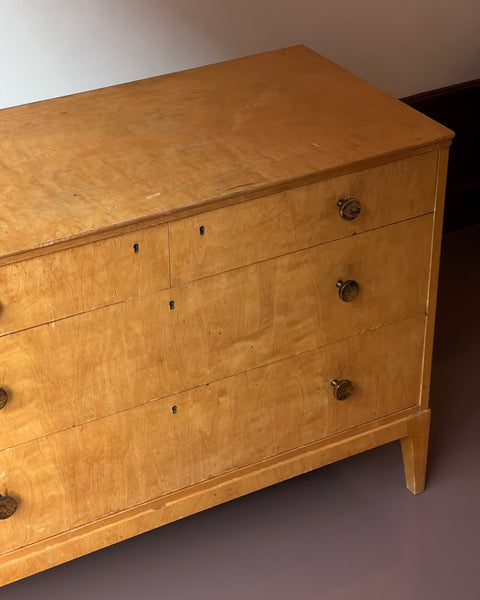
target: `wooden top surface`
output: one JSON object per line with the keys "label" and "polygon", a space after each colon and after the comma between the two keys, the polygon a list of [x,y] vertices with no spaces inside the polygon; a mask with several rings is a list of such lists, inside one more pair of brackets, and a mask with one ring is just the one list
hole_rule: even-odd
{"label": "wooden top surface", "polygon": [[89,233],[107,230],[151,218],[163,221],[209,207],[292,186],[294,180],[308,182],[384,162],[393,157],[403,157],[450,143],[453,133],[301,45],[237,60],[0,111],[0,259],[4,262],[10,257],[65,241],[69,245]]}

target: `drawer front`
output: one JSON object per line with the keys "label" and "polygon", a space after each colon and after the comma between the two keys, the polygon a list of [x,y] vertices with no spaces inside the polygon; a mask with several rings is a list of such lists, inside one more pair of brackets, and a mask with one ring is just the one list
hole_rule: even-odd
{"label": "drawer front", "polygon": [[[335,433],[415,405],[420,394],[424,317],[418,316],[332,345],[154,402],[19,446],[0,453],[0,493],[10,495],[19,500],[18,511],[10,518],[0,522],[0,554],[204,480],[301,446]],[[352,380],[354,393],[343,402],[335,399],[330,381],[335,378]]]}
{"label": "drawer front", "polygon": [[89,244],[0,267],[0,335],[16,331],[117,302],[163,289],[169,287],[168,226],[162,225]]}
{"label": "drawer front", "polygon": [[[427,216],[285,256],[175,288],[0,338],[0,387],[7,391],[10,399],[0,413],[0,449],[5,448],[162,397],[208,383],[352,336],[373,328],[425,312],[432,218]],[[359,281],[360,293],[355,300],[346,303],[340,300],[336,283],[339,279]]]}
{"label": "drawer front", "polygon": [[[170,224],[172,279],[173,285],[197,279],[284,254],[431,212],[433,208],[435,189],[437,153],[431,153],[332,179],[177,221]],[[352,197],[361,202],[361,214],[352,221],[342,220],[336,201]]]}

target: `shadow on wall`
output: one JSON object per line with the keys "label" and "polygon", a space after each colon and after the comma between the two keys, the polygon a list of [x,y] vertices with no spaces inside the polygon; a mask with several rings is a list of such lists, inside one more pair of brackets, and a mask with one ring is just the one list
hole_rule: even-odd
{"label": "shadow on wall", "polygon": [[[58,0],[41,0],[33,4],[24,0],[17,1],[11,9],[3,8],[0,23],[0,70],[2,77],[0,92],[0,107],[4,107],[96,88],[189,68],[290,45],[311,39],[313,15],[304,8],[302,15],[287,2],[269,0],[260,5],[253,0],[233,3],[216,0],[180,0],[159,2],[154,0],[104,0],[100,3],[90,0],[80,3],[63,3]],[[314,6],[314,2],[299,0],[299,4]],[[295,22],[307,24],[302,28],[295,27]]]}
{"label": "shadow on wall", "polygon": [[0,108],[124,82],[301,43],[308,46],[395,96],[402,96],[474,78],[480,43],[475,26],[476,0],[462,0],[462,11],[456,10],[456,24],[453,30],[450,25],[454,0],[428,0],[420,4],[415,0],[406,0],[402,3],[386,3],[381,0],[365,0],[361,3],[352,3],[348,0],[242,0],[236,2],[221,0],[98,0],[84,0],[80,3],[71,3],[60,0],[3,0],[0,6]]}

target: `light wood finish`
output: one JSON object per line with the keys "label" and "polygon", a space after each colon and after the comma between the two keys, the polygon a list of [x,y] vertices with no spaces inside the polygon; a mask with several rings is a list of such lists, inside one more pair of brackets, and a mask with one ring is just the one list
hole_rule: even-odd
{"label": "light wood finish", "polygon": [[437,173],[436,198],[435,203],[434,222],[431,253],[431,261],[427,302],[427,316],[425,332],[425,340],[424,363],[423,370],[424,374],[422,386],[421,406],[424,410],[428,408],[429,400],[431,371],[435,325],[438,282],[442,237],[444,206],[444,198],[446,185],[448,161],[448,149],[439,150]]}
{"label": "light wood finish", "polygon": [[[0,122],[0,408],[0,495],[19,503],[15,513],[0,521],[0,585],[31,574],[176,519],[387,442],[401,439],[407,485],[416,494],[424,487],[429,415],[428,398],[447,150],[453,134],[302,46],[208,67],[1,111]],[[358,196],[363,207],[360,216],[349,224],[341,220],[335,204],[339,197]],[[341,388],[353,393],[340,402]]]}
{"label": "light wood finish", "polygon": [[166,221],[192,207],[200,210],[221,199],[242,199],[244,194],[287,182],[294,188],[300,180],[319,179],[385,162],[449,143],[451,132],[376,89],[308,49],[297,47],[91,92],[1,111],[0,160],[1,254],[7,256],[129,223],[160,215]]}
{"label": "light wood finish", "polygon": [[[164,225],[119,236],[40,257],[0,267],[0,335],[12,332],[87,311],[93,309],[168,288],[170,284],[169,265],[168,226]],[[134,244],[139,248],[135,253]]]}
{"label": "light wood finish", "polygon": [[[9,393],[10,401],[0,413],[0,448],[8,447],[139,404],[200,385],[345,338],[360,332],[424,312],[429,259],[431,214],[420,218],[288,255],[155,294],[0,338],[0,384]],[[362,289],[356,301],[346,303],[339,300],[336,280],[357,278]],[[405,243],[413,254],[401,252]],[[388,274],[382,269],[388,263]]]}
{"label": "light wood finish", "polygon": [[[20,501],[16,516],[2,524],[1,554],[168,493],[298,448],[322,438],[416,405],[419,399],[424,317],[419,316],[327,347],[126,411],[4,451],[0,456],[4,472],[0,479],[0,484]],[[331,382],[334,377],[349,377],[356,388],[349,400],[339,401],[333,397]],[[409,353],[394,361],[398,348],[409,347]],[[79,469],[79,456],[83,467]]]}
{"label": "light wood finish", "polygon": [[[216,210],[173,222],[170,226],[172,281],[173,285],[218,273],[241,266],[365,231],[431,212],[435,196],[437,154],[433,152],[423,155],[276,194],[230,207]],[[359,199],[362,206],[361,214],[350,222],[340,219],[337,200],[351,197]],[[200,235],[200,227],[205,229]]]}
{"label": "light wood finish", "polygon": [[[168,313],[169,321],[164,333],[169,352],[165,359],[165,366],[177,380],[179,388],[188,389],[195,382],[212,381],[233,372],[238,372],[351,336],[366,330],[424,312],[430,246],[431,215],[284,256],[172,289],[170,293],[176,308]],[[356,301],[348,303],[340,301],[335,281],[357,279],[362,289]],[[406,246],[410,249],[407,254],[401,250]],[[387,274],[383,265],[388,265]]]}
{"label": "light wood finish", "polygon": [[428,446],[430,423],[430,410],[427,409],[410,417],[407,422],[407,437],[401,438],[401,444],[406,482],[408,489],[415,495],[424,491],[425,486]]}
{"label": "light wood finish", "polygon": [[189,488],[149,501],[86,525],[28,546],[4,555],[0,567],[0,581],[3,585],[62,563],[152,529],[230,500],[356,454],[407,436],[408,416],[412,414],[412,408],[399,415],[383,419],[348,432],[266,460],[237,471],[195,485]]}

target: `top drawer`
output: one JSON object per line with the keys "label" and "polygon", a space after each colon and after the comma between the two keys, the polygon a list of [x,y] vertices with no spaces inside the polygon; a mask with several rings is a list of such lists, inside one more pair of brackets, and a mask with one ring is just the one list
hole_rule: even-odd
{"label": "top drawer", "polygon": [[125,300],[130,298],[161,290],[169,287],[168,225],[161,225],[126,234],[0,267],[0,335],[6,334]]}
{"label": "top drawer", "polygon": [[[179,220],[170,224],[170,234],[172,285],[198,279],[301,249],[431,212],[434,204],[437,152],[426,154],[264,197]],[[360,202],[361,212],[353,221],[343,220],[336,201],[355,197]]]}

